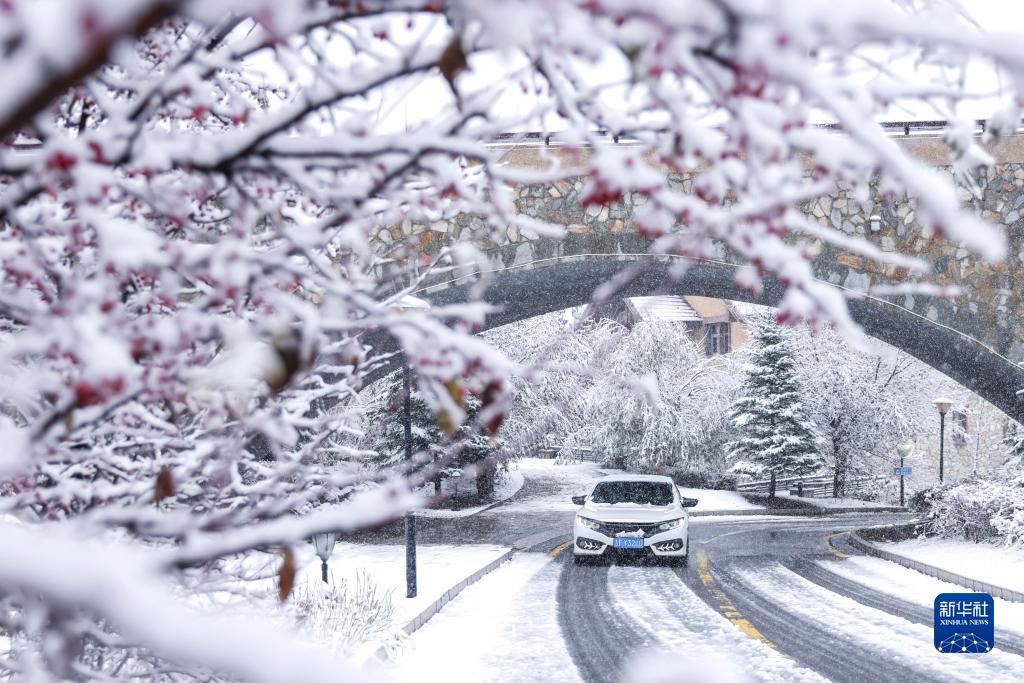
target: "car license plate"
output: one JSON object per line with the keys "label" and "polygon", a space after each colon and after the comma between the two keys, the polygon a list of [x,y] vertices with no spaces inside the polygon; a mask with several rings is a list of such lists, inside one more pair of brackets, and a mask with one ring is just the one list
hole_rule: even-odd
{"label": "car license plate", "polygon": [[615,538],[613,541],[613,548],[634,549],[642,549],[644,546],[644,539],[640,538]]}

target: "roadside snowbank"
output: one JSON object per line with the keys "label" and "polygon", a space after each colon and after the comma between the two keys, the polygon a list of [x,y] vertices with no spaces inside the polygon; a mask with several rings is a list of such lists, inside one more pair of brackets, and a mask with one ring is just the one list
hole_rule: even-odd
{"label": "roadside snowbank", "polygon": [[417,516],[428,518],[458,518],[470,516],[509,499],[517,493],[524,486],[525,479],[522,472],[516,469],[512,469],[495,488],[493,499],[486,503],[480,505],[456,510],[446,509],[426,509],[416,512]]}
{"label": "roadside snowbank", "polygon": [[[417,577],[417,598],[406,598],[405,567],[405,545],[371,545],[348,543],[338,543],[328,563],[330,581],[335,582],[343,578],[354,579],[359,570],[366,572],[382,591],[391,591],[397,625],[401,627],[429,606],[454,585],[506,552],[509,548],[493,545],[418,545],[416,555]],[[296,586],[308,581],[321,581],[321,564],[310,546],[305,546],[296,558],[301,569],[296,580]]]}
{"label": "roadside snowbank", "polygon": [[686,488],[680,487],[681,496],[697,499],[699,504],[690,511],[725,511],[755,509],[764,509],[763,506],[752,503],[740,494],[733,491]]}
{"label": "roadside snowbank", "polygon": [[556,681],[570,683],[580,680],[576,668],[565,646],[558,623],[556,591],[563,564],[552,562],[547,553],[522,553],[464,591],[406,641],[405,647],[395,658],[394,673],[398,681],[444,681],[448,683],[487,683],[529,681]]}
{"label": "roadside snowbank", "polygon": [[869,501],[851,498],[813,497],[806,497],[792,496],[787,492],[781,492],[776,495],[794,499],[812,506],[823,508],[862,508],[899,507],[890,505],[886,503],[877,501]]}
{"label": "roadside snowbank", "polygon": [[948,571],[1013,590],[1024,591],[1024,550],[1013,550],[984,543],[932,538],[877,544],[885,549],[911,559],[917,560]]}
{"label": "roadside snowbank", "polygon": [[954,656],[938,652],[933,646],[932,628],[900,618],[862,604],[824,588],[780,565],[772,565],[738,570],[737,577],[761,598],[765,607],[790,614],[797,620],[813,623],[819,629],[836,635],[835,647],[852,648],[866,656],[913,668],[917,674],[914,680],[1018,681],[1024,664],[1024,658],[1003,652],[996,649],[981,656]]}
{"label": "roadside snowbank", "polygon": [[[885,593],[909,602],[932,608],[936,596],[942,593],[958,593],[967,591],[961,586],[945,582],[891,562],[876,557],[849,557],[842,561],[825,560],[817,562],[819,566],[828,571],[877,591]],[[1024,636],[1024,604],[1007,601],[994,597],[996,618],[997,640],[999,632],[1005,629]]]}

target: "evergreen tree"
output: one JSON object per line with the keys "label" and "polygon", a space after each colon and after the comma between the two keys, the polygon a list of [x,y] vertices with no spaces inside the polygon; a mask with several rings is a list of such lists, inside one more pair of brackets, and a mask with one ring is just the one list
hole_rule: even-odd
{"label": "evergreen tree", "polygon": [[797,476],[811,473],[819,469],[822,460],[816,446],[816,438],[802,402],[793,354],[777,325],[768,321],[759,321],[753,326],[752,353],[739,398],[730,407],[731,424],[739,430],[739,437],[728,445],[731,458],[737,460],[731,470],[739,474],[770,477],[770,497],[775,497],[776,475]]}
{"label": "evergreen tree", "polygon": [[[496,467],[487,459],[498,449],[499,443],[485,435],[475,433],[476,418],[482,406],[480,398],[468,393],[464,400],[463,408],[466,412],[466,419],[449,441],[446,436],[435,413],[414,382],[409,401],[413,456],[420,454],[421,466],[429,465],[442,454],[442,447],[461,441],[459,455],[435,480],[435,488],[439,491],[441,478],[461,475],[463,469],[472,465],[476,466],[476,488],[481,497],[493,494]],[[405,459],[406,447],[404,426],[405,392],[403,372],[398,370],[381,381],[384,388],[379,401],[368,413],[368,434],[370,445],[377,453],[371,460],[379,468],[398,467]]]}
{"label": "evergreen tree", "polygon": [[1024,465],[1024,426],[1015,422],[1011,422],[1004,438],[1004,443],[1009,452],[1009,458],[1016,463]]}

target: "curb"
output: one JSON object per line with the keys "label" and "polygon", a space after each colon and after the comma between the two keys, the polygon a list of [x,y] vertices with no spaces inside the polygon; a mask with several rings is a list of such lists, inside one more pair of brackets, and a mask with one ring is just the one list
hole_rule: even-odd
{"label": "curb", "polygon": [[825,508],[815,507],[813,508],[775,508],[728,510],[694,511],[689,512],[689,517],[728,516],[736,515],[743,516],[754,516],[758,515],[769,516],[826,516],[836,514],[859,513],[894,512],[906,512],[901,508],[880,507],[876,508]]}
{"label": "curb", "polygon": [[520,486],[507,497],[503,499],[492,502],[472,512],[462,515],[453,515],[435,516],[425,515],[420,518],[427,519],[467,519],[509,502],[520,492],[525,488],[525,476]]}
{"label": "curb", "polygon": [[[467,587],[495,569],[510,558],[516,550],[510,548],[483,567],[463,579],[448,589],[436,600],[405,624],[401,629],[406,635],[410,635],[419,629],[452,600]],[[385,647],[381,646],[375,651],[375,657],[380,660],[385,661],[390,658]]]}
{"label": "curb", "polygon": [[1024,592],[1013,590],[957,574],[886,550],[860,537],[859,531],[851,531],[849,535],[850,541],[854,546],[868,554],[890,561],[932,577],[976,591],[988,593],[994,596],[1013,602],[1024,603]]}

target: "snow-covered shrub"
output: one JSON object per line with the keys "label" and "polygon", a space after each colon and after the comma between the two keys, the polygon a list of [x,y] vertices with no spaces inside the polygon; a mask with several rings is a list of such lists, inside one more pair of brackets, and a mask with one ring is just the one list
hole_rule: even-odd
{"label": "snow-covered shrub", "polygon": [[1001,509],[991,518],[991,523],[1007,547],[1018,549],[1024,548],[1024,495],[1010,505]]}
{"label": "snow-covered shrub", "polygon": [[1003,473],[1012,473],[1012,476],[1005,478],[1005,487],[1008,492],[1004,505],[992,516],[991,523],[996,530],[1003,544],[1012,548],[1024,548],[1024,468],[1019,457],[1014,459],[1003,469]]}
{"label": "snow-covered shrub", "polygon": [[400,630],[395,623],[395,614],[391,590],[382,590],[367,572],[360,570],[351,578],[338,579],[332,584],[326,584],[318,580],[312,580],[296,588],[288,608],[305,634],[313,641],[335,650],[351,652],[367,642],[392,648],[400,642]]}
{"label": "snow-covered shrub", "polygon": [[959,538],[976,542],[984,541],[1005,542],[1014,545],[1019,544],[1024,535],[1024,489],[1017,480],[1007,480],[1005,474],[1001,473],[932,489],[920,497],[929,509],[928,532],[949,538]]}

